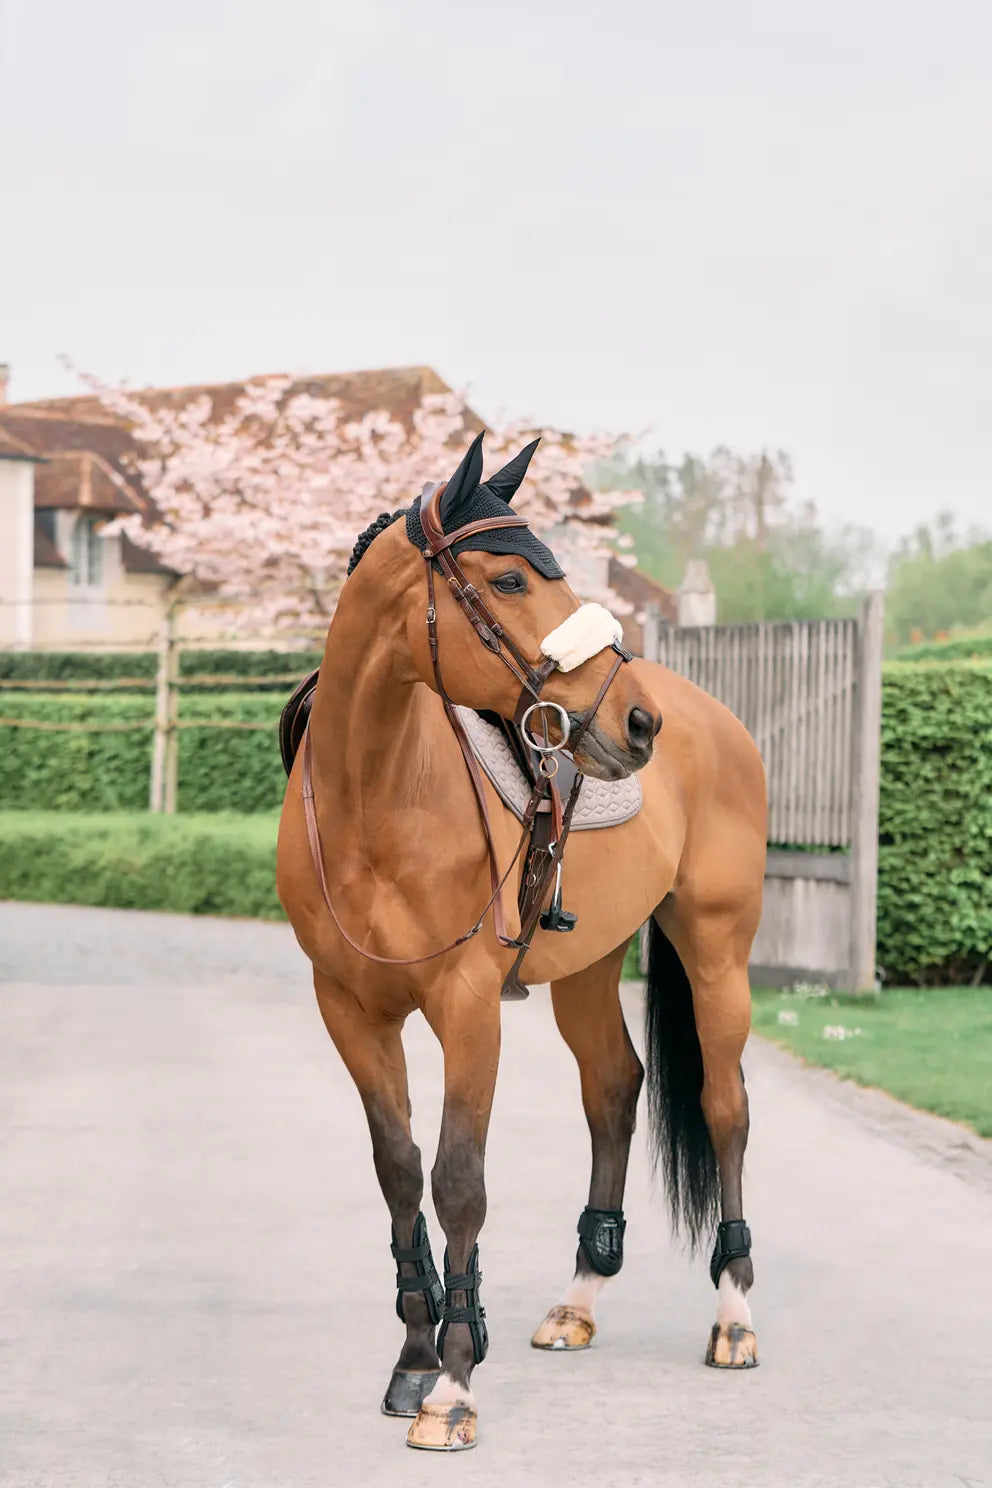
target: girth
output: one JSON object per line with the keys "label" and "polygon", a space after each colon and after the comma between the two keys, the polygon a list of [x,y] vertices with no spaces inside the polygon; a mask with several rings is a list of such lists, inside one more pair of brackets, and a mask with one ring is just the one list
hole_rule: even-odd
{"label": "girth", "polygon": [[[550,740],[546,710],[559,706],[542,703],[541,692],[558,663],[547,657],[534,667],[499,622],[453,556],[451,547],[477,532],[527,525],[525,518],[511,515],[482,519],[445,534],[438,511],[444,487],[428,483],[421,494],[420,521],[427,543],[423,550],[427,581],[427,632],[436,689],[464,759],[479,810],[487,849],[491,894],[474,925],[446,946],[422,956],[405,958],[379,956],[359,945],[341,924],[329,894],[318,827],[312,777],[312,746],[308,715],[317,674],[301,683],[284,711],[280,740],[285,763],[291,760],[300,737],[302,716],[306,714],[302,735],[302,791],[308,841],[323,900],[342,938],[359,955],[378,964],[409,966],[426,963],[460,946],[478,933],[492,908],[495,932],[500,943],[519,952],[502,988],[505,998],[528,995],[518,978],[519,967],[530,946],[552,878],[559,879],[547,929],[570,929],[574,919],[561,910],[559,867],[584,776],[575,768],[564,797],[557,780],[560,746]],[[522,685],[512,724],[502,721],[532,781],[531,795],[524,810],[521,836],[508,868],[500,873],[483,777],[466,732],[444,685],[440,662],[435,587],[435,563],[442,573],[454,598],[486,648],[502,661]],[[633,656],[615,641],[616,658],[594,700],[567,738],[573,756],[623,664]],[[521,928],[518,937],[509,936],[501,892],[529,841],[518,899]],[[524,731],[521,723],[532,704],[539,704],[543,741]]]}

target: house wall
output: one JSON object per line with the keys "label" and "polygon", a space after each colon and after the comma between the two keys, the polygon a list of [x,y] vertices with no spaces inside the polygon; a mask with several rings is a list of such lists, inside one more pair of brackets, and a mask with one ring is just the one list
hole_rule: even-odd
{"label": "house wall", "polygon": [[0,458],[0,646],[8,648],[29,648],[33,642],[33,520],[34,462]]}
{"label": "house wall", "polygon": [[34,642],[35,648],[52,650],[99,649],[141,650],[153,648],[156,643],[164,615],[166,582],[162,576],[124,574],[101,595],[75,591],[67,570],[44,569],[36,572],[35,579],[37,621]]}
{"label": "house wall", "polygon": [[[70,568],[34,570],[33,636],[29,644],[41,650],[148,650],[159,644],[170,601],[171,580],[165,575],[128,572],[123,566],[119,538],[110,536],[103,539],[102,580],[97,586],[75,585]],[[229,602],[205,600],[197,609],[180,605],[174,620],[174,634],[180,644],[250,648],[269,642],[244,632],[235,637],[234,608]],[[68,557],[72,551],[72,530],[77,515],[75,511],[57,511],[55,537],[58,550]],[[300,643],[292,637],[285,643],[291,646]]]}
{"label": "house wall", "polygon": [[[169,582],[165,575],[128,573],[123,567],[118,537],[103,538],[102,582],[94,586],[74,585],[70,569],[40,569],[35,572],[35,630],[33,644],[40,649],[68,650],[93,648],[110,649],[148,649],[156,645],[164,617]],[[77,514],[73,511],[56,512],[56,546],[67,556],[72,552],[71,533]]]}

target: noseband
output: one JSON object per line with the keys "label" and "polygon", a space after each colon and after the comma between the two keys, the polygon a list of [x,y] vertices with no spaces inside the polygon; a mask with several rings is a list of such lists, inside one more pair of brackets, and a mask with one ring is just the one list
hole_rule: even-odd
{"label": "noseband", "polygon": [[[533,666],[468,579],[451,550],[457,544],[479,533],[529,525],[524,518],[513,514],[476,520],[446,534],[440,522],[439,508],[444,486],[428,483],[421,494],[420,521],[427,543],[421,551],[427,568],[427,632],[435,683],[450,725],[460,747],[477,800],[486,841],[492,894],[472,928],[439,950],[414,958],[382,957],[363,948],[345,931],[331,902],[324,869],[313,790],[310,729],[308,721],[302,752],[303,799],[309,844],[323,899],[342,938],[359,955],[378,964],[410,966],[428,962],[462,945],[479,932],[491,907],[499,943],[519,952],[507,982],[516,983],[516,973],[532,939],[546,891],[556,871],[559,882],[561,860],[583,777],[577,773],[565,806],[553,778],[557,771],[556,753],[567,744],[573,757],[618,673],[633,656],[615,639],[611,644],[617,655],[605,680],[574,730],[564,709],[541,698],[543,688],[560,663],[548,656]],[[528,744],[540,754],[539,777],[523,814],[523,833],[507,870],[500,874],[483,778],[468,737],[444,685],[440,665],[435,586],[435,562],[440,569],[456,601],[486,649],[499,658],[522,686],[512,719]],[[528,874],[521,910],[521,929],[518,938],[508,935],[501,892],[521,855],[542,804],[556,828],[553,846],[548,847],[539,871]],[[548,729],[547,712],[557,712],[561,740],[552,744]],[[529,731],[536,713],[543,737],[536,740]]]}

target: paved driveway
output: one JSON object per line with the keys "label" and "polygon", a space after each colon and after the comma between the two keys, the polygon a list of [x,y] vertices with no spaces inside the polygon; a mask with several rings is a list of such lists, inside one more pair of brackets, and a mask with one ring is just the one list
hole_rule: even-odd
{"label": "paved driveway", "polygon": [[[357,1098],[319,1023],[302,958],[285,927],[80,909],[0,905],[0,1483],[5,1488],[411,1488],[440,1482],[508,1488],[562,1485],[770,1488],[992,1485],[992,1187],[987,1145],[875,1095],[856,1094],[756,1043],[746,1059],[754,1125],[746,1182],[758,1280],[753,1299],[763,1367],[740,1377],[701,1367],[714,1299],[703,1267],[672,1249],[638,1135],[629,1191],[628,1264],[601,1307],[601,1334],[585,1356],[547,1356],[528,1349],[529,1332],[566,1282],[587,1178],[587,1144],[573,1064],[556,1036],[545,995],[508,1007],[489,1165],[490,1217],[481,1242],[493,1351],[476,1378],[481,1409],[478,1451],[444,1461],[405,1449],[402,1423],[381,1419],[376,1408],[398,1346],[386,1219]],[[440,1060],[427,1027],[410,1025],[408,1045],[420,1143],[430,1155],[438,1121]]]}

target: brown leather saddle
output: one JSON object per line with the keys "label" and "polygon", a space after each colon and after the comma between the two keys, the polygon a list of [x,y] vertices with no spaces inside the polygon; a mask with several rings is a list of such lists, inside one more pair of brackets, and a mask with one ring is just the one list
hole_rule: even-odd
{"label": "brown leather saddle", "polygon": [[313,697],[319,675],[318,667],[305,676],[297,685],[281,713],[279,725],[279,746],[284,769],[289,777],[309,720]]}

